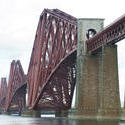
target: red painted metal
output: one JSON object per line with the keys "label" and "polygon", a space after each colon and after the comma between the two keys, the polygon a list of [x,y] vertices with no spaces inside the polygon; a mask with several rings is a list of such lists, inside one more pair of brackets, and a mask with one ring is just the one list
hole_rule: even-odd
{"label": "red painted metal", "polygon": [[1,78],[1,82],[0,91],[0,110],[4,110],[5,106],[5,101],[7,90],[7,85],[6,78]]}
{"label": "red painted metal", "polygon": [[73,93],[74,88],[76,79],[76,51],[74,51],[66,57],[66,58],[61,61],[50,75],[47,80],[46,83],[41,92],[38,99],[37,100],[37,106],[36,104],[35,109],[50,110],[67,110],[71,108],[72,99]]}
{"label": "red painted metal", "polygon": [[[21,89],[18,88],[21,88],[25,83],[26,85],[25,77],[23,69],[19,60],[17,61],[13,60],[11,64],[9,78],[8,84],[8,88],[6,100],[6,111],[12,110],[9,108],[14,107],[15,107],[16,110],[17,106],[15,105],[19,104],[19,98],[21,99],[24,94],[23,92],[22,95],[20,94],[19,93],[21,93],[17,91]],[[15,101],[12,106],[12,103],[13,101],[11,100],[15,100]],[[18,93],[18,94],[17,94],[14,93]],[[15,96],[16,95],[16,98]]]}
{"label": "red painted metal", "polygon": [[110,25],[100,32],[98,33],[90,39],[86,41],[87,46],[87,50],[90,52],[98,51],[103,45],[108,44],[114,44],[119,41],[125,38],[125,15],[123,15],[123,16]]}
{"label": "red painted metal", "polygon": [[28,102],[31,110],[32,109],[49,109],[54,110],[69,109],[71,105],[71,103],[75,81],[76,76],[75,75],[75,67],[76,53],[77,39],[76,28],[77,30],[76,23],[76,18],[73,17],[59,10],[55,9],[51,10],[47,9],[45,9],[41,15],[39,21],[33,48],[29,66],[28,73],[28,89]]}
{"label": "red painted metal", "polygon": [[19,85],[19,89],[18,87],[13,94],[13,96],[10,101],[7,111],[9,112],[13,111],[11,112],[15,111],[20,113],[21,111],[26,109],[26,92],[27,84],[26,83],[22,84],[20,87]]}
{"label": "red painted metal", "polygon": [[[43,110],[65,110],[70,109],[72,101],[73,92],[75,84],[76,78],[76,67],[77,33],[76,18],[69,15],[57,9],[50,10],[46,8],[41,15],[39,21],[32,52],[29,66],[27,78],[28,86],[28,101],[30,109]],[[8,111],[20,111],[25,108],[26,100],[26,88],[27,86],[26,81],[26,77],[24,74],[20,61],[13,60],[11,64],[9,80],[8,85],[8,91],[7,86],[6,79],[2,78],[1,82],[0,95],[0,107],[4,108]],[[106,44],[114,44],[121,40],[125,37],[125,15],[112,24],[104,29],[104,30],[98,33],[92,38],[86,41],[87,47],[88,52],[94,52],[100,50],[101,47]]]}

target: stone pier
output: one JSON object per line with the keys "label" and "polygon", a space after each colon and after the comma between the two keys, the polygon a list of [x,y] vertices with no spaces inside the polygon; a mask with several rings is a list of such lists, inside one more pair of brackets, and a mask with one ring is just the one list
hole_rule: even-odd
{"label": "stone pier", "polygon": [[41,112],[40,111],[30,110],[25,110],[27,111],[23,111],[21,114],[21,116],[30,117],[41,117]]}
{"label": "stone pier", "polygon": [[[108,45],[103,46],[101,51],[97,53],[93,54],[87,52],[86,45],[85,41],[93,36],[91,35],[95,33],[96,33],[103,29],[103,19],[78,19],[77,23],[78,25],[78,32],[77,30],[78,36],[78,40],[77,61],[77,71],[76,92],[76,103],[75,108],[76,108],[75,112],[70,115],[69,117],[74,118],[116,118],[120,117],[121,108],[120,107],[119,85],[118,76],[117,52],[117,46],[115,45]],[[92,33],[88,34],[87,34],[90,30],[91,32]],[[90,35],[89,37],[87,36]]]}
{"label": "stone pier", "polygon": [[55,111],[55,117],[68,117],[68,111],[66,110],[63,110],[59,111]]}
{"label": "stone pier", "polygon": [[113,118],[114,117],[119,118],[121,113],[121,107],[120,100],[119,87],[118,70],[118,65],[117,60],[118,62],[117,55],[117,46],[115,45],[107,45],[102,47],[102,51],[100,55],[99,66],[100,71],[99,74],[99,99],[98,116],[101,117],[109,117]]}
{"label": "stone pier", "polygon": [[[84,59],[80,61],[78,60],[80,63],[79,67],[78,65],[78,69],[77,84],[76,82],[77,86],[77,95],[76,106],[77,110],[76,115],[81,116],[79,117],[84,116],[92,116],[92,117],[96,115],[98,110],[98,79],[99,81],[98,76],[99,72],[98,74],[99,69],[98,65],[99,61],[98,63],[98,57],[99,59],[98,55],[84,55]],[[80,69],[80,73],[79,71]]]}

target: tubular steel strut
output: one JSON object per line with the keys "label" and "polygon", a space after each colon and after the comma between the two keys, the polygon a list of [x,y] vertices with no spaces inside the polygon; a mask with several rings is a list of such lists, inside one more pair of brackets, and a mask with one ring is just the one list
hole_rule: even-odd
{"label": "tubular steel strut", "polygon": [[28,98],[30,109],[37,109],[54,110],[69,109],[71,106],[71,101],[72,99],[75,82],[76,77],[75,72],[76,62],[76,47],[77,41],[76,28],[76,18],[69,15],[57,9],[49,10],[50,9],[45,9],[42,13],[40,17],[38,26],[35,39],[29,66],[28,73],[28,81],[29,85]]}

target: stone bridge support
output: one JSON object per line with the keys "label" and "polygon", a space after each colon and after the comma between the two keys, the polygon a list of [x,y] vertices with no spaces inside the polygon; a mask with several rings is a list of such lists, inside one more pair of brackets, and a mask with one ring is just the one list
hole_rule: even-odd
{"label": "stone bridge support", "polygon": [[78,22],[78,41],[77,62],[77,72],[76,93],[76,103],[75,108],[76,106],[76,112],[70,117],[79,118],[87,118],[85,117],[92,118],[100,118],[119,117],[120,113],[120,104],[119,89],[118,74],[117,53],[117,46],[115,45],[109,45],[103,46],[101,51],[94,54],[91,54],[86,51],[86,44],[85,42],[87,38],[86,32],[87,33],[89,29],[93,29],[97,32],[99,32],[103,27],[103,19],[79,19]]}
{"label": "stone bridge support", "polygon": [[104,116],[105,117],[120,117],[121,111],[120,101],[119,86],[118,71],[117,54],[117,46],[115,45],[110,45],[102,47],[102,53],[100,53],[99,66],[99,91],[98,95],[99,97],[99,101],[98,116],[100,117]]}

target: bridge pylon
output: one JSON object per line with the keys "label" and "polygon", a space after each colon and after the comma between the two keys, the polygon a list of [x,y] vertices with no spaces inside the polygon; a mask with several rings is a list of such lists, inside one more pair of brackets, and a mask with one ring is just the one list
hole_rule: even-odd
{"label": "bridge pylon", "polygon": [[77,71],[76,92],[76,102],[75,104],[76,110],[73,117],[76,118],[87,118],[85,117],[92,118],[100,118],[119,117],[121,109],[120,108],[119,86],[118,79],[118,74],[117,53],[117,46],[115,45],[108,45],[102,46],[101,51],[96,50],[96,53],[93,53],[87,52],[86,44],[86,40],[91,38],[95,34],[103,29],[103,19],[78,19],[77,22],[78,26],[77,35],[78,33],[77,58]]}
{"label": "bridge pylon", "polygon": [[102,50],[100,54],[100,58],[99,69],[100,69],[99,74],[99,91],[98,93],[99,97],[99,101],[98,116],[101,117],[114,117],[119,118],[121,114],[121,106],[120,101],[119,86],[118,71],[117,54],[117,45],[106,45],[102,47]]}

